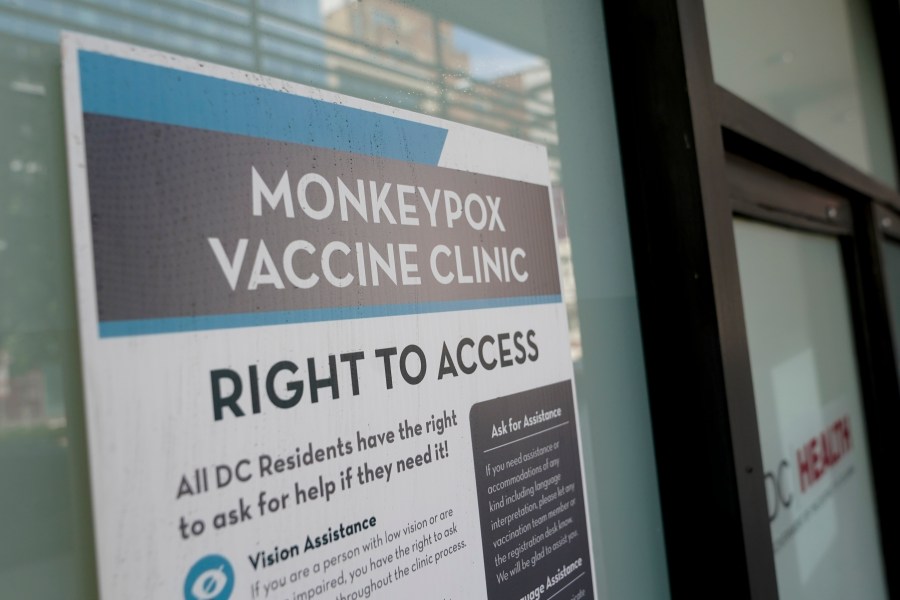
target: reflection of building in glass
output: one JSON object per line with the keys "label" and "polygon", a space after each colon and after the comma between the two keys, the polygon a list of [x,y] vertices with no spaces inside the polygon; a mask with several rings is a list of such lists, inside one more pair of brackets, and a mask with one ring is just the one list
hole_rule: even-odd
{"label": "reflection of building in glass", "polygon": [[568,234],[568,225],[566,211],[565,191],[560,185],[553,185],[551,191],[558,244],[557,249],[559,260],[562,294],[563,299],[566,304],[569,322],[570,336],[570,347],[572,360],[577,363],[582,357],[581,335],[577,304],[576,288],[572,254],[571,240]]}
{"label": "reflection of building in glass", "polygon": [[258,50],[255,57],[254,70],[268,73],[290,80],[316,86],[326,86],[325,54],[322,49],[324,42],[321,35],[322,21],[319,7],[314,1],[280,0],[258,0],[256,7],[250,14],[257,32]]}
{"label": "reflection of building in glass", "polygon": [[8,427],[17,427],[41,424],[46,420],[45,407],[46,388],[44,379],[40,370],[32,370],[14,378],[11,374],[11,367],[12,359],[6,351],[0,350],[0,429]]}
{"label": "reflection of building in glass", "polygon": [[353,38],[360,48],[356,55],[365,56],[371,54],[364,49],[364,45],[371,45],[398,57],[432,65],[441,64],[463,73],[468,72],[468,56],[452,46],[452,24],[434,19],[430,14],[389,0],[367,0],[364,2],[347,4],[325,15],[325,27],[329,32]]}
{"label": "reflection of building in glass", "polygon": [[11,358],[7,352],[3,350],[0,350],[0,414],[3,414],[7,400],[11,393],[10,378],[9,370],[10,366]]}
{"label": "reflection of building in glass", "polygon": [[[383,99],[402,107],[447,118],[513,136],[555,146],[557,142],[549,65],[543,58],[512,48],[411,7],[386,0],[368,0],[364,2],[342,3],[324,16],[329,86],[341,92],[366,98]],[[473,61],[490,64],[492,54],[503,54],[503,65],[492,69],[474,67]]]}
{"label": "reflection of building in glass", "polygon": [[325,27],[330,35],[326,37],[327,63],[331,87],[350,94],[365,97],[386,97],[403,107],[431,114],[440,113],[442,106],[442,89],[453,85],[468,73],[468,55],[457,50],[452,41],[453,24],[433,18],[430,14],[387,0],[369,0],[361,3],[346,3],[325,15]]}
{"label": "reflection of building in glass", "polygon": [[497,79],[494,83],[504,89],[517,92],[517,102],[507,110],[519,125],[517,131],[511,135],[546,145],[555,146],[558,142],[555,127],[555,117],[549,64],[541,60],[540,63]]}

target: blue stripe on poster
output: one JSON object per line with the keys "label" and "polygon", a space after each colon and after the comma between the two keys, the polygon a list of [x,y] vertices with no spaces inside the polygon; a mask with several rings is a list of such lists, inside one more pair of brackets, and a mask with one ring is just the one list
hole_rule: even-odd
{"label": "blue stripe on poster", "polygon": [[83,112],[183,126],[319,147],[365,155],[433,165],[438,163],[447,134],[446,129],[324,101],[175,69],[93,52],[81,50],[79,56]]}
{"label": "blue stripe on poster", "polygon": [[104,338],[236,328],[355,319],[447,312],[559,303],[563,301],[560,295],[549,295],[423,303],[296,310],[287,311],[197,316],[100,322],[100,337]]}

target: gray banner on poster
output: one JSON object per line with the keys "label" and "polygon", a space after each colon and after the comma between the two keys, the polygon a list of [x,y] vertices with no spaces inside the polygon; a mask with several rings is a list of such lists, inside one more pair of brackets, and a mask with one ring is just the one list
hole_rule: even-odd
{"label": "gray banner on poster", "polygon": [[594,598],[589,540],[572,382],[565,381],[478,403],[469,410],[486,582],[489,600]]}
{"label": "gray banner on poster", "polygon": [[[551,207],[547,187],[450,169],[204,130],[85,113],[85,126],[99,319],[109,321],[292,310],[560,295]],[[292,208],[268,199],[257,190],[259,215],[254,215],[253,171],[273,195],[286,172]],[[351,280],[344,288],[331,284],[323,273],[322,252],[330,242],[343,242],[327,261],[334,279]],[[365,218],[347,201],[341,204],[338,177],[355,197],[365,194]],[[287,261],[297,277],[319,279],[308,290],[293,284],[285,273],[285,251],[292,248]],[[324,181],[333,191],[333,210],[322,220],[309,217],[327,205]],[[305,190],[309,213],[299,203],[298,182],[306,174],[314,174]],[[483,200],[472,203],[468,221],[465,212],[455,219],[470,193]],[[436,276],[431,254],[439,244],[447,248],[435,256]],[[461,199],[457,205],[443,193],[448,189]],[[271,261],[260,258],[262,242]],[[400,264],[407,260],[406,285]],[[253,270],[262,275],[253,287]],[[406,194],[398,199],[400,185]],[[393,272],[396,284],[385,271]]]}

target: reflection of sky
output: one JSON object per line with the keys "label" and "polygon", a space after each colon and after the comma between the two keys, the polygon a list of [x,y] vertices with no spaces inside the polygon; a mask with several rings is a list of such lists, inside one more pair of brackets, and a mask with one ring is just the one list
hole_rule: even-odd
{"label": "reflection of sky", "polygon": [[456,25],[453,30],[453,43],[458,50],[469,55],[470,63],[470,72],[473,78],[480,80],[492,80],[528,69],[541,63],[540,57],[496,41]]}

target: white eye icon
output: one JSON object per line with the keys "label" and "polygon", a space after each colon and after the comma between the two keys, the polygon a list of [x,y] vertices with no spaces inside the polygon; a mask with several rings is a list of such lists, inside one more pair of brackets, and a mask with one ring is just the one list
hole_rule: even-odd
{"label": "white eye icon", "polygon": [[196,600],[213,600],[223,591],[226,586],[228,581],[228,577],[224,572],[224,565],[221,565],[217,568],[209,569],[201,574],[196,580],[191,588],[191,592]]}

